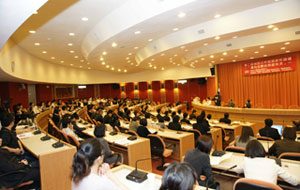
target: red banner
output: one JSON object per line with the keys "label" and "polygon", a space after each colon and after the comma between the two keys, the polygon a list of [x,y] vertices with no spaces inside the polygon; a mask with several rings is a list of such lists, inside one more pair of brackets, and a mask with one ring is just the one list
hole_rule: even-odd
{"label": "red banner", "polygon": [[296,70],[296,60],[295,56],[285,56],[283,57],[265,60],[257,61],[243,64],[243,75],[251,75],[262,74],[279,72],[292,71]]}

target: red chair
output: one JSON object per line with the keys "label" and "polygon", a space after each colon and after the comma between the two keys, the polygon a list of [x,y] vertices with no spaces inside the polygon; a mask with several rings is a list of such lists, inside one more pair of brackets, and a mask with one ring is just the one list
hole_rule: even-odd
{"label": "red chair", "polygon": [[275,184],[259,180],[243,178],[241,178],[236,181],[234,185],[233,190],[282,190],[282,188]]}
{"label": "red chair", "polygon": [[279,159],[286,159],[300,161],[300,153],[286,152],[287,153],[282,153],[279,157]]}
{"label": "red chair", "polygon": [[270,137],[261,136],[256,138],[258,139],[256,140],[261,140],[270,141],[274,141],[274,139]]}
{"label": "red chair", "polygon": [[233,152],[240,153],[245,153],[245,148],[232,146],[227,146],[225,149],[225,151]]}
{"label": "red chair", "polygon": [[128,130],[127,133],[133,136],[139,137],[139,134],[138,136],[137,132],[130,130]]}

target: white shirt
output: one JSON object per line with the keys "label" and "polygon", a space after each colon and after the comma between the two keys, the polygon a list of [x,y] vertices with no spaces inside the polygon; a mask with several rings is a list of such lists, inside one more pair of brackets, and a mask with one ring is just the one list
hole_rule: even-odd
{"label": "white shirt", "polygon": [[67,135],[68,135],[75,137],[79,142],[79,137],[75,134],[73,130],[68,127],[67,128],[63,128],[62,131]]}
{"label": "white shirt", "polygon": [[278,165],[276,164],[275,160],[267,158],[260,158],[262,157],[253,158],[245,157],[244,162],[235,169],[235,172],[240,173],[244,172],[245,176],[245,178],[247,178],[265,181],[270,183],[277,184],[277,180],[278,176],[282,178],[285,181],[295,186],[299,183],[299,179],[291,175]]}
{"label": "white shirt", "polygon": [[93,173],[90,173],[90,174],[82,179],[78,184],[74,184],[74,182],[72,182],[72,190],[115,190],[120,189],[110,180],[105,176],[100,176]]}

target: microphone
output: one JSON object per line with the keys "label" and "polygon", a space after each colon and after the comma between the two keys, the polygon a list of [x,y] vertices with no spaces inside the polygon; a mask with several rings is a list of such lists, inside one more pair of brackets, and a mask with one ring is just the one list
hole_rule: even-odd
{"label": "microphone", "polygon": [[143,159],[140,159],[135,162],[135,170],[134,170],[126,176],[126,179],[139,183],[141,183],[147,179],[147,173],[142,171],[139,171],[137,167],[137,163],[141,161],[149,160],[152,158],[147,158]]}
{"label": "microphone", "polygon": [[[225,173],[232,169],[237,167],[237,165],[234,165],[229,168],[225,170],[220,172],[213,176],[215,177]],[[209,190],[207,189],[215,183],[208,185],[208,179],[206,179],[206,190]],[[219,190],[219,184],[217,181],[216,185],[217,184],[216,190]]]}
{"label": "microphone", "polygon": [[64,145],[64,143],[60,142],[62,140],[58,139],[60,140],[58,141],[53,144],[52,143],[52,147],[57,148],[63,147]]}
{"label": "microphone", "polygon": [[225,151],[219,150],[217,150],[217,144],[219,137],[219,135],[217,135],[217,140],[215,144],[215,149],[213,153],[212,152],[212,156],[219,156],[219,157],[224,155],[225,153]]}
{"label": "microphone", "polygon": [[46,141],[51,139],[51,138],[48,134],[47,132],[46,135],[40,138],[41,141]]}

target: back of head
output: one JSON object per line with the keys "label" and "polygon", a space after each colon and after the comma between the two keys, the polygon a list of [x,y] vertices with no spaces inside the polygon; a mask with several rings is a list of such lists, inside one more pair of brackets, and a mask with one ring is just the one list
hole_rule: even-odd
{"label": "back of head", "polygon": [[141,119],[140,121],[140,125],[145,126],[147,126],[147,120],[145,119]]}
{"label": "back of head", "polygon": [[162,179],[162,183],[159,190],[193,190],[194,185],[195,185],[197,177],[195,172],[193,168],[187,163],[183,163],[173,162],[165,171]]}
{"label": "back of head", "polygon": [[196,148],[202,152],[209,154],[213,145],[213,142],[211,138],[205,135],[202,135],[198,137],[196,144]]}
{"label": "back of head", "polygon": [[229,117],[229,113],[224,113],[224,118],[228,119]]}
{"label": "back of head", "polygon": [[77,119],[75,120],[79,119],[79,117],[77,113],[73,113],[72,118],[73,119]]}
{"label": "back of head", "polygon": [[67,128],[68,126],[71,122],[71,115],[67,114],[65,114],[62,118],[62,126],[63,128]]}
{"label": "back of head", "polygon": [[174,115],[173,122],[175,123],[179,123],[180,118],[177,114],[175,117]]}
{"label": "back of head", "polygon": [[283,137],[284,139],[295,140],[296,138],[296,128],[294,127],[285,127],[283,131]]}
{"label": "back of head", "polygon": [[273,124],[273,120],[271,119],[265,119],[265,124],[267,127],[271,127]]}
{"label": "back of head", "polygon": [[88,139],[81,143],[81,144],[77,152],[74,156],[73,158],[72,169],[71,177],[75,184],[79,182],[90,173],[90,169],[96,159],[100,156],[102,151],[100,142],[96,139],[92,139]]}
{"label": "back of head", "polygon": [[252,140],[249,142],[248,143],[246,147],[245,156],[248,157],[252,158],[261,157],[265,157],[266,153],[265,154],[265,150],[262,144],[257,140]]}
{"label": "back of head", "polygon": [[4,127],[8,127],[14,120],[14,116],[12,115],[13,114],[5,113],[2,118],[1,121],[1,125]]}
{"label": "back of head", "polygon": [[210,115],[209,113],[207,116],[207,120],[208,118],[210,120],[212,117],[211,113]]}
{"label": "back of head", "polygon": [[99,138],[101,138],[105,136],[106,127],[105,124],[99,124],[101,125],[96,125],[94,131],[94,135]]}
{"label": "back of head", "polygon": [[243,126],[242,129],[242,133],[240,138],[239,141],[243,142],[247,142],[249,139],[251,135],[253,138],[254,134],[252,128],[248,126]]}
{"label": "back of head", "polygon": [[150,119],[150,115],[151,117],[150,113],[146,113],[145,116],[146,119]]}
{"label": "back of head", "polygon": [[185,112],[183,115],[183,118],[186,119],[188,115],[189,114]]}

